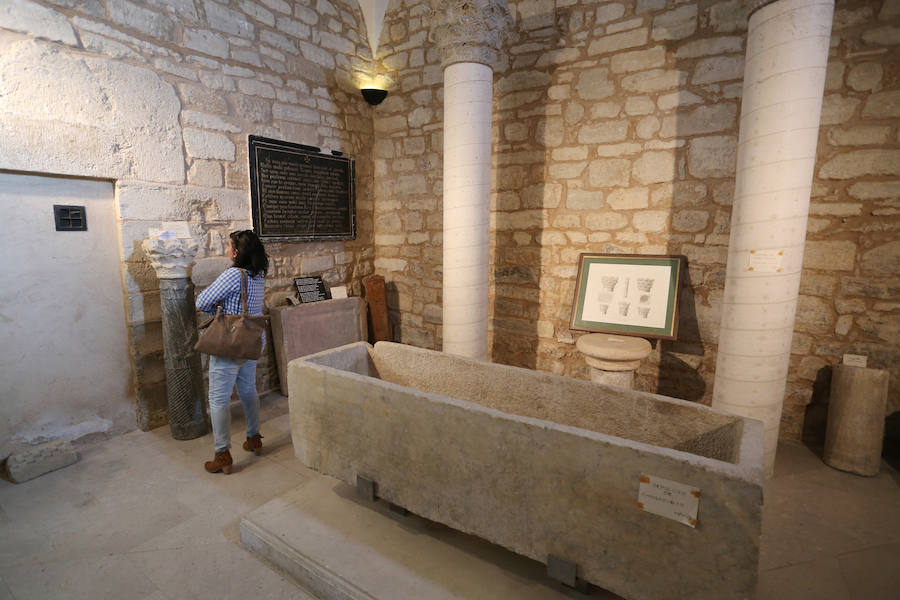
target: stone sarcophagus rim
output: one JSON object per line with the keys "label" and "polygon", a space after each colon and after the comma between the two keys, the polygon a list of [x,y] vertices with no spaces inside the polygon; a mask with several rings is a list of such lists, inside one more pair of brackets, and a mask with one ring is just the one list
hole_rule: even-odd
{"label": "stone sarcophagus rim", "polygon": [[[633,600],[754,598],[757,575],[763,484],[763,430],[760,422],[715,411],[705,406],[649,393],[632,391],[521,368],[483,362],[390,342],[357,343],[297,359],[289,363],[291,431],[296,457],[308,467],[356,486],[358,476],[376,483],[377,496],[424,517],[479,537],[545,563],[551,555],[577,565],[577,577]],[[701,491],[695,528],[645,510],[638,503],[640,480],[647,475],[685,484]]]}

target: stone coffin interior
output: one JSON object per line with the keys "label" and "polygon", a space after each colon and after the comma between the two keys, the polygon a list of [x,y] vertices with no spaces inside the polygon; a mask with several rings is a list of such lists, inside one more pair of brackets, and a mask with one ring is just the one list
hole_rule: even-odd
{"label": "stone coffin interior", "polygon": [[543,420],[669,449],[677,450],[733,464],[738,462],[744,422],[741,418],[701,409],[705,407],[669,398],[625,390],[539,372],[531,372],[529,378],[521,377],[519,371],[488,363],[477,363],[452,355],[435,352],[415,352],[402,345],[379,342],[364,355],[361,351],[344,355],[346,362],[339,367],[333,354],[325,361],[312,361],[421,391],[471,402],[506,413]]}

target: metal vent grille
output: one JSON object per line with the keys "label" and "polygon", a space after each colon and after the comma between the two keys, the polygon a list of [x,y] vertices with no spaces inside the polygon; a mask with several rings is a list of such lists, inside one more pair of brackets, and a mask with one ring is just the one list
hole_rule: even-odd
{"label": "metal vent grille", "polygon": [[86,211],[84,206],[53,205],[56,231],[87,231]]}

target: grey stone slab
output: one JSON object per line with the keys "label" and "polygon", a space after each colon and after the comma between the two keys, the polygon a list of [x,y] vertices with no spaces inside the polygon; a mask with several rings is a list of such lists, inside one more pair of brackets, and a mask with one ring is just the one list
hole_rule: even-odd
{"label": "grey stone slab", "polygon": [[11,598],[21,599],[38,598],[46,599],[63,597],[73,600],[84,600],[106,598],[115,598],[119,600],[147,600],[157,589],[132,560],[122,555],[84,557],[77,554],[53,562],[18,565],[13,568],[0,567],[0,574],[11,592]]}
{"label": "grey stone slab", "polygon": [[[688,402],[502,365],[493,364],[382,341],[373,347],[360,342],[290,362],[291,393],[289,399],[295,455],[309,467],[355,486],[357,474],[375,481],[378,496],[422,516],[485,539],[544,563],[550,554],[577,564],[578,577],[634,600],[753,598],[757,574],[763,485],[761,423]],[[696,528],[641,510],[637,492],[644,474],[678,482],[701,490]]]}
{"label": "grey stone slab", "polygon": [[24,482],[49,472],[75,463],[78,459],[78,455],[68,440],[57,440],[32,447],[9,456],[7,460],[7,470],[11,480],[17,483]]}
{"label": "grey stone slab", "polygon": [[284,571],[321,600],[494,600],[499,599],[534,600],[561,600],[565,598],[615,599],[619,597],[600,589],[588,595],[566,589],[546,576],[543,565],[493,545],[414,515],[402,516],[392,512],[385,501],[371,502],[360,499],[353,488],[318,474],[307,483],[283,494],[251,512],[241,520],[241,542],[253,553]]}
{"label": "grey stone slab", "polygon": [[287,364],[293,359],[351,343],[366,340],[368,336],[365,299],[352,297],[284,307],[274,307],[270,309],[272,335],[282,393],[287,395],[289,387],[287,371]]}

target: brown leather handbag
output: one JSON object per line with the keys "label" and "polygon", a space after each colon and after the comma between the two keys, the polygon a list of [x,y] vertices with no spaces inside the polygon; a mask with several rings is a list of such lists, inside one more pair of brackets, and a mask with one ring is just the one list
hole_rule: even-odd
{"label": "brown leather handbag", "polygon": [[248,314],[247,297],[247,275],[245,270],[241,269],[241,298],[242,314],[238,315],[224,314],[223,307],[219,306],[215,315],[199,326],[200,334],[194,349],[202,353],[233,358],[256,360],[262,353],[262,339],[269,316],[252,316]]}

